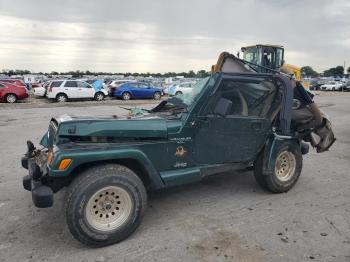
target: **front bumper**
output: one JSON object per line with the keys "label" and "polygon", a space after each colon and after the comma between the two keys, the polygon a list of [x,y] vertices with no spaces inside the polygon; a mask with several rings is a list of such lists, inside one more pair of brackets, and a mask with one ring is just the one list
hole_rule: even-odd
{"label": "front bumper", "polygon": [[32,200],[35,206],[41,208],[45,208],[53,206],[53,190],[47,186],[42,183],[43,173],[41,167],[37,163],[37,156],[32,156],[29,150],[21,160],[21,164],[23,168],[28,169],[28,175],[23,176],[23,186],[25,190],[31,191],[32,195]]}

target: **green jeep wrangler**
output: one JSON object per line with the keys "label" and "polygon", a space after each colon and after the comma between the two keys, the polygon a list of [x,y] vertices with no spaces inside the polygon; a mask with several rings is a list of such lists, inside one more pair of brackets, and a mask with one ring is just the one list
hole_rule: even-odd
{"label": "green jeep wrangler", "polygon": [[[335,140],[328,120],[324,115],[318,124],[309,124],[316,120],[310,109],[310,103],[303,103],[302,95],[296,100],[292,81],[288,76],[277,73],[263,74],[254,72],[234,56],[227,56],[221,62],[220,68],[210,76],[197,83],[190,94],[176,96],[162,102],[151,110],[142,109],[134,110],[126,117],[115,116],[100,118],[94,118],[63,116],[51,119],[48,130],[41,141],[42,149],[36,149],[31,141],[27,142],[28,151],[22,159],[22,166],[30,172],[23,179],[23,187],[31,192],[35,206],[45,208],[53,205],[53,195],[66,186],[65,211],[68,228],[75,238],[85,244],[93,246],[103,246],[118,242],[128,237],[140,224],[147,205],[147,191],[199,181],[207,176],[227,171],[253,167],[256,180],[263,188],[274,193],[286,192],[294,186],[300,175],[302,168],[302,154],[308,153],[308,142],[320,152],[327,150]],[[239,71],[236,67],[230,68],[234,63],[242,67]]]}

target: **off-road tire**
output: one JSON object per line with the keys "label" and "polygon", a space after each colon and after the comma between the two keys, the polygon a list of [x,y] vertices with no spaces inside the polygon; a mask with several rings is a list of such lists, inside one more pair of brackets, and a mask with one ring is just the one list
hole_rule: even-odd
{"label": "off-road tire", "polygon": [[8,103],[13,103],[17,102],[17,97],[16,95],[11,93],[12,94],[7,94],[5,98],[5,101]]}
{"label": "off-road tire", "polygon": [[131,94],[128,92],[124,92],[122,95],[122,99],[125,100],[130,100],[131,98]]}
{"label": "off-road tire", "polygon": [[99,101],[103,101],[105,97],[105,95],[101,92],[97,92],[94,97],[94,100]]}
{"label": "off-road tire", "polygon": [[[99,247],[110,245],[122,241],[135,231],[141,221],[147,205],[147,194],[144,186],[140,178],[131,170],[123,166],[115,164],[104,164],[95,166],[83,172],[75,178],[69,186],[66,194],[65,205],[66,220],[69,230],[76,239],[82,243],[90,246]],[[127,193],[132,203],[130,214],[124,222],[119,227],[112,230],[102,231],[95,228],[88,222],[87,207],[91,200],[97,201],[92,198],[100,190],[109,187],[115,187],[120,188]]]}
{"label": "off-road tire", "polygon": [[157,100],[161,99],[161,93],[159,92],[155,92],[153,96],[154,101],[155,100]]}
{"label": "off-road tire", "polygon": [[[296,183],[301,173],[302,167],[302,154],[300,148],[297,146],[292,147],[289,143],[285,143],[279,148],[276,159],[274,165],[274,172],[271,174],[263,174],[263,153],[259,154],[254,164],[254,175],[257,182],[261,187],[271,192],[276,193],[281,193],[289,191]],[[279,161],[279,156],[282,156],[286,154],[290,155],[294,160],[290,162],[295,162],[294,168],[287,180],[284,181],[278,178],[277,171],[277,167],[276,162]]]}
{"label": "off-road tire", "polygon": [[68,100],[68,99],[67,95],[63,93],[60,93],[56,95],[56,101],[61,103],[62,102],[67,102]]}
{"label": "off-road tire", "polygon": [[183,94],[181,91],[177,91],[175,94],[175,96]]}

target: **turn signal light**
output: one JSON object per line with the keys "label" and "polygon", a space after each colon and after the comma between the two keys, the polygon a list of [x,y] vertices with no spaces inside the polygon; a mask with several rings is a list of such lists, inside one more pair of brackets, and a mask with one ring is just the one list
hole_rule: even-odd
{"label": "turn signal light", "polygon": [[61,160],[61,161],[58,168],[60,170],[64,170],[69,166],[72,161],[72,159],[65,159]]}

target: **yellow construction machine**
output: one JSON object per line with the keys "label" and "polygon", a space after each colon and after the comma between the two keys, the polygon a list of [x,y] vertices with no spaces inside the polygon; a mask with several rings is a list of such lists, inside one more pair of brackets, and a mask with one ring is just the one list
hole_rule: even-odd
{"label": "yellow construction machine", "polygon": [[267,69],[280,70],[286,72],[290,72],[294,74],[296,80],[301,81],[301,71],[299,67],[285,63],[284,56],[284,47],[280,45],[274,45],[259,44],[255,45],[243,47],[242,46],[241,50],[243,54],[243,60],[247,61],[255,70],[262,73],[270,71]]}

